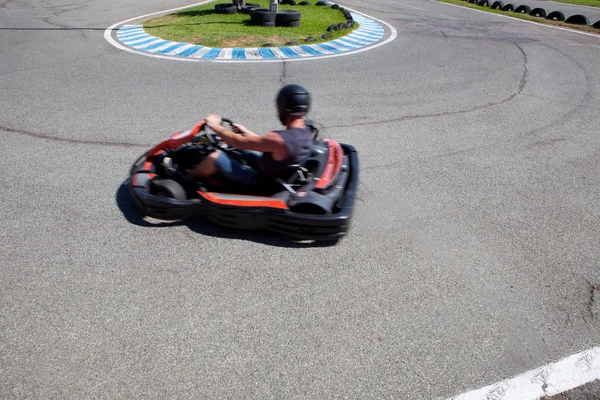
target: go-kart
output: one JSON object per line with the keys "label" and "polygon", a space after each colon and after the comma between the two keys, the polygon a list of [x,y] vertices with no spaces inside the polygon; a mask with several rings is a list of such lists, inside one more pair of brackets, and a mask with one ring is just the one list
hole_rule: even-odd
{"label": "go-kart", "polygon": [[[318,130],[309,120],[306,124],[312,128],[314,141],[309,156],[301,162],[276,171],[275,177],[260,185],[241,185],[228,181],[225,177],[217,175],[192,181],[183,179],[172,171],[190,169],[202,161],[206,155],[216,150],[223,151],[240,162],[245,163],[243,153],[225,143],[202,121],[192,129],[178,133],[163,141],[141,156],[133,165],[130,172],[129,187],[136,205],[143,214],[157,219],[174,220],[200,215],[217,224],[238,229],[265,229],[280,233],[294,239],[315,240],[338,240],[346,234],[349,228],[358,182],[358,156],[354,147],[331,140],[319,138]],[[223,123],[233,125],[231,120],[223,118]]]}

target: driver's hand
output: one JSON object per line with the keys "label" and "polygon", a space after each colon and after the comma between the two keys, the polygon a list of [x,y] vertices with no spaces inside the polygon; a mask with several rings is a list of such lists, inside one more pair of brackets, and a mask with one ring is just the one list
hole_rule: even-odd
{"label": "driver's hand", "polygon": [[205,120],[207,124],[211,129],[215,130],[215,127],[217,127],[221,125],[221,118],[219,115],[215,114],[210,114],[205,117]]}
{"label": "driver's hand", "polygon": [[244,135],[247,131],[248,133],[248,129],[242,125],[241,124],[233,123],[232,125],[232,129],[234,133]]}

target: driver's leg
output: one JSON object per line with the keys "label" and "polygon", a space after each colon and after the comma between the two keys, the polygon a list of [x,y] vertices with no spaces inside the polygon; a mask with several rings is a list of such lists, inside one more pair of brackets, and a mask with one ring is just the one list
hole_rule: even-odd
{"label": "driver's leg", "polygon": [[212,175],[217,172],[215,165],[215,161],[219,156],[222,153],[218,151],[214,151],[206,156],[204,160],[194,168],[188,172],[187,177],[190,179],[198,178]]}

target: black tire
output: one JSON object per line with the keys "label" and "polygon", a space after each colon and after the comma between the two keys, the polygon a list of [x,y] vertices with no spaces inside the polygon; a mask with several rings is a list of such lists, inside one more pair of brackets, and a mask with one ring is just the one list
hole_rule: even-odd
{"label": "black tire", "polygon": [[338,30],[342,30],[345,29],[346,25],[345,27],[345,23],[339,23],[338,26]]}
{"label": "black tire", "polygon": [[294,6],[297,5],[295,0],[282,0],[280,4],[285,5],[290,5]]}
{"label": "black tire", "polygon": [[559,11],[554,11],[547,15],[546,19],[551,20],[564,21],[565,19],[565,17],[563,13]]}
{"label": "black tire", "polygon": [[240,11],[242,13],[246,14],[250,14],[250,12],[261,7],[249,6],[243,6]]}
{"label": "black tire", "polygon": [[307,37],[307,38],[303,40],[307,43],[316,41],[317,40],[313,37]]}
{"label": "black tire", "polygon": [[266,27],[275,27],[276,25],[276,23],[274,22],[264,22],[259,26]]}
{"label": "black tire", "polygon": [[294,41],[290,41],[290,42],[285,43],[285,46],[295,46],[299,45],[299,43]]}
{"label": "black tire", "polygon": [[514,6],[511,4],[506,4],[502,9],[502,11],[512,11],[510,12],[514,11]]}
{"label": "black tire", "polygon": [[161,197],[166,197],[182,201],[187,200],[187,195],[183,187],[177,182],[173,180],[169,179],[160,179],[154,178],[150,183],[150,194],[152,194]]}
{"label": "black tire", "polygon": [[504,5],[504,3],[503,2],[498,0],[493,3],[492,4],[490,8],[495,9],[499,9],[499,10],[503,9]]}
{"label": "black tire", "polygon": [[516,13],[524,13],[528,14],[531,12],[531,8],[529,6],[525,5],[519,5],[515,10]]}
{"label": "black tire", "polygon": [[489,0],[481,0],[477,3],[480,7],[481,6],[489,7],[490,3],[489,4]]}
{"label": "black tire", "polygon": [[221,3],[223,4],[219,4],[215,5],[215,9],[216,13],[223,14],[236,14],[238,10],[236,6],[230,3]]}
{"label": "black tire", "polygon": [[328,33],[329,32],[338,31],[339,30],[338,25],[334,24],[331,25],[326,29]]}
{"label": "black tire", "polygon": [[591,26],[595,27],[593,28],[600,29],[600,20],[598,21]]}
{"label": "black tire", "polygon": [[566,23],[580,25],[590,25],[589,20],[583,15],[578,15],[580,14],[571,16],[565,20]]}
{"label": "black tire", "polygon": [[325,40],[328,39],[332,38],[331,37],[331,35],[329,34],[324,34],[320,36],[322,37],[321,38]]}
{"label": "black tire", "polygon": [[271,23],[275,24],[276,13],[270,11],[266,9],[256,9],[250,12],[250,25],[258,25],[265,26],[264,23]]}
{"label": "black tire", "polygon": [[547,16],[546,11],[542,8],[534,8],[529,14],[530,16],[539,17],[545,18]]}
{"label": "black tire", "polygon": [[311,5],[313,4],[308,1],[302,1],[298,3],[298,5],[303,6],[313,6]]}
{"label": "black tire", "polygon": [[297,21],[301,19],[301,12],[293,10],[282,10],[278,12],[277,11],[275,22],[278,24],[284,24],[288,22],[295,21]]}
{"label": "black tire", "polygon": [[315,5],[316,6],[328,6],[328,3],[322,1],[318,1]]}
{"label": "black tire", "polygon": [[334,4],[330,7],[335,10],[341,9],[340,8],[340,6],[338,4]]}

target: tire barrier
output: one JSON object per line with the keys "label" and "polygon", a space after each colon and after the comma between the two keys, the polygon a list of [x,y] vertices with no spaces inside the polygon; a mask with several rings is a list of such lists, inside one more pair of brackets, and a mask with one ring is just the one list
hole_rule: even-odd
{"label": "tire barrier", "polygon": [[546,18],[546,14],[547,15],[545,10],[541,8],[535,8],[528,14],[531,16],[535,17],[539,17]]}
{"label": "tire barrier", "polygon": [[322,1],[318,1],[315,5],[316,6],[327,6],[330,5],[326,2]]}
{"label": "tire barrier", "polygon": [[581,25],[590,26],[597,29],[600,29],[600,20],[593,24],[592,25],[586,16],[579,14],[573,15],[565,19],[565,15],[559,11],[554,11],[548,14],[544,8],[538,8],[531,9],[529,5],[522,4],[515,8],[513,4],[508,3],[506,4],[501,0],[466,0],[468,3],[475,4],[482,7],[487,7],[504,11],[508,11],[523,14],[527,14],[533,17],[538,17],[556,21],[563,22],[575,25]]}
{"label": "tire barrier", "polygon": [[525,5],[519,5],[515,10],[516,13],[523,13],[528,14],[531,12],[531,8],[529,6]]}
{"label": "tire barrier", "polygon": [[215,7],[215,12],[221,14],[236,14],[238,10],[236,6],[230,3],[222,3],[220,4],[216,4]]}
{"label": "tire barrier", "polygon": [[559,11],[554,11],[547,15],[546,19],[551,20],[561,21],[565,21],[565,17],[563,13]]}
{"label": "tire barrier", "polygon": [[300,1],[302,2],[298,3],[298,5],[303,6],[313,6],[311,5],[313,4],[308,1]]}
{"label": "tire barrier", "polygon": [[567,23],[579,25],[590,25],[589,20],[584,16],[579,14],[568,17],[565,21]]}

